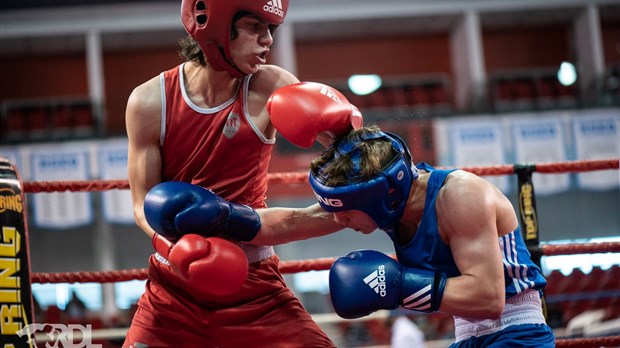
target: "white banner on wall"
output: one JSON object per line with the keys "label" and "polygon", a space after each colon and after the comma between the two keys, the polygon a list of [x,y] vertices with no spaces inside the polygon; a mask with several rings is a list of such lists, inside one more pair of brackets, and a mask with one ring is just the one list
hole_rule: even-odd
{"label": "white banner on wall", "polygon": [[[78,143],[66,144],[49,144],[34,146],[29,149],[29,158],[32,181],[58,181],[89,180],[89,169],[88,165],[89,157],[89,145]],[[54,192],[50,193],[38,193],[32,196],[34,203],[34,221],[37,226],[48,228],[68,228],[82,226],[92,223],[93,217],[91,202],[91,194],[87,192]]]}
{"label": "white banner on wall", "polygon": [[[127,139],[114,139],[99,143],[99,147],[97,152],[99,173],[99,177],[103,180],[127,180],[127,152],[128,148]],[[109,190],[102,193],[103,205],[102,203],[104,217],[106,221],[116,223],[134,223],[133,211],[131,194],[129,190]]]}
{"label": "white banner on wall", "polygon": [[13,165],[17,167],[18,173],[21,177],[22,174],[20,170],[21,168],[21,162],[20,153],[18,149],[18,148],[11,146],[7,146],[3,145],[0,149],[0,158],[3,158],[7,160]]}
{"label": "white banner on wall", "polygon": [[[471,118],[464,122],[458,121],[450,123],[448,127],[450,142],[450,151],[453,157],[453,161],[452,165],[459,167],[468,166],[494,166],[506,163],[504,144],[505,138],[503,133],[502,124],[495,118]],[[485,176],[484,178],[496,186],[505,194],[509,189],[509,180],[511,176]]]}
{"label": "white banner on wall", "polygon": [[[562,162],[567,160],[567,149],[565,137],[565,132],[568,128],[566,119],[558,115],[543,115],[539,114],[530,116],[512,116],[506,117],[510,124],[515,154],[515,162],[519,164],[536,163]],[[569,174],[541,174],[534,172],[533,177],[534,188],[536,194],[550,194],[565,191],[570,188],[570,178]]]}
{"label": "white banner on wall", "polygon": [[[575,155],[578,160],[591,160],[616,158],[620,157],[620,116],[617,109],[615,110],[591,110],[586,114],[576,114],[572,121],[575,144]],[[620,186],[620,173],[616,170],[605,170],[578,174],[578,182],[581,187],[587,189],[601,190],[612,189]]]}

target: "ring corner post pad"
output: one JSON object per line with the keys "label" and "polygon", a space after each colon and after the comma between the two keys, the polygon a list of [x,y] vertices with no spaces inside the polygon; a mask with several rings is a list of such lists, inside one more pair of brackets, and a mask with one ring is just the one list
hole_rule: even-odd
{"label": "ring corner post pad", "polygon": [[8,160],[0,157],[0,220],[1,224],[0,239],[0,347],[34,347],[34,334],[28,327],[34,320],[33,302],[30,278],[31,274],[29,252],[26,207],[21,181],[16,169]]}
{"label": "ring corner post pad", "polygon": [[[520,224],[522,229],[522,235],[529,250],[534,251],[540,247],[539,227],[533,179],[532,175],[536,168],[534,164],[515,164],[514,171],[518,178],[518,203]],[[536,258],[535,262],[540,266],[540,255],[531,255]]]}
{"label": "ring corner post pad", "polygon": [[[532,175],[536,170],[535,164],[514,164],[514,171],[518,178],[518,200],[519,216],[521,228],[521,232],[527,248],[531,255],[532,260],[538,267],[542,269],[542,265],[541,260],[543,255],[540,243],[540,239],[538,217],[536,206],[535,193]],[[548,313],[545,290],[541,296],[543,316],[547,319]]]}

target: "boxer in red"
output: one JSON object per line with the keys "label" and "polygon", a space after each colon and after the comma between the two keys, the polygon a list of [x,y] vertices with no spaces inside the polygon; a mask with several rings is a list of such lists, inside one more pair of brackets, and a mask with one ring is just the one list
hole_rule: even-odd
{"label": "boxer in red", "polygon": [[[335,346],[306,311],[283,280],[272,245],[319,236],[342,229],[318,204],[304,209],[266,208],[267,171],[277,128],[289,141],[306,148],[317,139],[327,145],[331,136],[361,126],[361,115],[339,92],[325,85],[299,82],[292,74],[279,67],[265,64],[273,39],[273,32],[286,16],[289,0],[183,0],[181,19],[189,35],[180,45],[186,62],[155,77],[135,88],[128,100],[126,122],[129,143],[128,174],[137,224],[151,239],[156,253],[150,258],[149,279],[124,343],[125,347],[328,347]],[[300,223],[282,224],[283,218],[296,217]]]}

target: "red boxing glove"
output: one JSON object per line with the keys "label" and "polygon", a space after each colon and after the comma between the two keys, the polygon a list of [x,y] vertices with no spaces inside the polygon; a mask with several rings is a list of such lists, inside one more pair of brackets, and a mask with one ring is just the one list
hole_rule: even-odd
{"label": "red boxing glove", "polygon": [[247,278],[249,266],[247,257],[241,248],[232,242],[218,237],[204,237],[194,234],[183,235],[175,244],[156,233],[151,240],[156,251],[170,262],[170,266],[175,273],[190,286],[192,291],[197,291],[204,294],[223,295],[229,295],[239,291]]}
{"label": "red boxing glove", "polygon": [[361,128],[363,124],[363,117],[357,108],[348,101],[344,95],[332,87],[317,82],[302,82],[282,87],[275,91],[268,100],[266,107],[270,115],[272,124],[288,141],[302,148],[310,148],[316,140],[318,134],[324,132],[330,132],[332,137],[346,133],[353,129]]}

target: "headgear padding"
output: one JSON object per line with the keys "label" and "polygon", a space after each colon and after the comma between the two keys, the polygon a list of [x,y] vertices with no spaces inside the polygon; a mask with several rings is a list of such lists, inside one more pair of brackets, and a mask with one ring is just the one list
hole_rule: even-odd
{"label": "headgear padding", "polygon": [[221,71],[226,70],[234,76],[241,79],[245,74],[235,67],[232,61],[230,46],[232,25],[235,14],[241,11],[249,12],[271,25],[279,25],[283,23],[288,9],[288,0],[182,0],[181,19],[186,30],[200,46],[207,59],[208,63],[216,70]]}
{"label": "headgear padding", "polygon": [[[369,215],[381,229],[389,230],[395,227],[402,215],[408,199],[412,183],[418,176],[418,171],[411,159],[410,153],[403,140],[394,134],[380,131],[364,135],[355,140],[341,141],[331,146],[338,146],[333,159],[315,171],[310,170],[309,179],[312,188],[322,208],[329,212],[336,212],[350,210],[360,210]],[[389,140],[397,154],[383,169],[370,178],[359,175],[361,162],[361,151],[358,147],[361,142],[373,139],[385,139]],[[323,168],[330,164],[334,159],[346,154],[350,156],[354,166],[353,175],[349,176],[346,183],[336,186],[326,186],[327,178],[323,174]]]}

